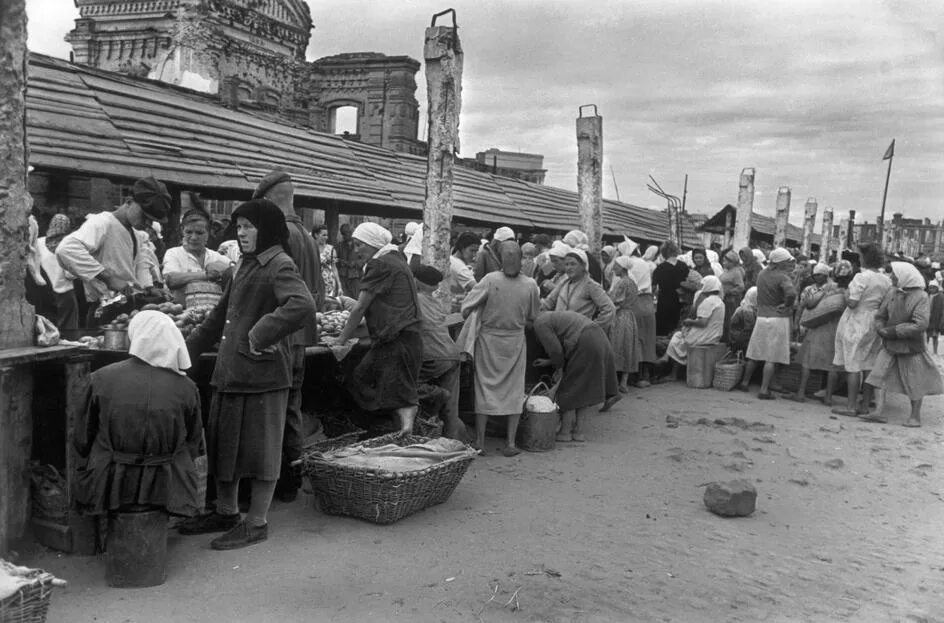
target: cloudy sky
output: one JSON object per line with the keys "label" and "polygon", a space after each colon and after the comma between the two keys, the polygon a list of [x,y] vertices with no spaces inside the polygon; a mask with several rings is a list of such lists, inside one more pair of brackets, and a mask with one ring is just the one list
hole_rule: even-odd
{"label": "cloudy sky", "polygon": [[[465,62],[461,132],[464,157],[490,147],[544,154],[548,185],[576,188],[575,118],[580,104],[596,104],[604,120],[604,196],[616,199],[614,176],[621,200],[642,206],[665,207],[645,186],[650,173],[669,191],[680,195],[685,173],[689,175],[688,210],[712,213],[737,199],[739,173],[745,167],[756,167],[755,210],[772,215],[779,185],[792,190],[791,222],[802,222],[802,206],[810,196],[839,213],[852,209],[872,222],[879,214],[887,163],[880,160],[892,138],[897,139],[887,210],[915,217],[944,218],[944,32],[944,3],[919,0],[744,1],[600,0],[482,0],[456,3]],[[342,52],[373,51],[422,58],[424,30],[433,14],[449,6],[425,0],[349,0],[330,2],[309,1],[315,26],[307,56],[311,59]],[[28,0],[31,50],[67,58],[69,47],[62,39],[77,14],[70,0]],[[418,98],[425,110],[425,83],[420,70]]]}

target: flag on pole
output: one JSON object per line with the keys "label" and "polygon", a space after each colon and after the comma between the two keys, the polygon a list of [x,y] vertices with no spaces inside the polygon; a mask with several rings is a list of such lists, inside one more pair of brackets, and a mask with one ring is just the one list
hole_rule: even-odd
{"label": "flag on pole", "polygon": [[893,139],[891,143],[887,149],[883,157],[883,160],[887,160],[891,159],[894,155],[895,140]]}

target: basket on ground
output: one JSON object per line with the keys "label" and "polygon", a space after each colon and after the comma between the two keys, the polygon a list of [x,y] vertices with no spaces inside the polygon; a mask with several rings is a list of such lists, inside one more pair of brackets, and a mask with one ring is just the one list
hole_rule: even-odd
{"label": "basket on ground", "polygon": [[[445,502],[450,496],[464,475],[476,453],[470,449],[469,453],[442,461],[427,468],[408,472],[396,472],[362,466],[341,465],[331,461],[330,457],[320,452],[308,452],[300,459],[304,473],[309,477],[318,507],[326,514],[352,516],[379,524],[389,524],[418,511]],[[394,443],[401,447],[431,441],[425,437],[391,434],[368,440],[354,446],[372,448]]]}
{"label": "basket on ground", "polygon": [[441,437],[444,429],[444,424],[438,416],[433,416],[429,418],[421,417],[417,417],[414,422],[414,434],[418,436],[433,438]]}
{"label": "basket on ground", "polygon": [[721,391],[731,391],[741,380],[744,373],[745,365],[742,352],[740,350],[735,354],[729,353],[721,360],[715,364],[714,369],[713,387]]}
{"label": "basket on ground", "polygon": [[15,567],[0,558],[0,573],[16,576],[28,580],[12,594],[0,599],[0,623],[41,623],[45,621],[50,603],[53,583],[57,579],[52,575],[38,569],[32,569],[25,573],[13,573]]}

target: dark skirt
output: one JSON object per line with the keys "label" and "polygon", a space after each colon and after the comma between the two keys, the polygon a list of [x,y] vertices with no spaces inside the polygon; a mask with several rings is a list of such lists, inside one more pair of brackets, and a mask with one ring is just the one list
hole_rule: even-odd
{"label": "dark skirt", "polygon": [[639,295],[632,308],[637,327],[637,332],[640,345],[640,362],[653,362],[657,361],[656,348],[656,324],[655,305],[651,294],[645,293]]}
{"label": "dark skirt", "polygon": [[253,478],[272,481],[278,480],[280,474],[282,443],[288,402],[289,388],[275,391],[250,394],[214,392],[211,401],[207,435],[209,474],[219,480],[229,482],[245,478]]}
{"label": "dark skirt", "polygon": [[618,384],[614,354],[606,334],[597,324],[584,329],[574,350],[564,363],[562,380],[555,400],[562,412],[602,403],[609,397],[618,394]]}
{"label": "dark skirt", "polygon": [[372,345],[361,361],[354,370],[347,384],[348,389],[359,406],[366,411],[386,411],[418,405],[417,389],[423,357],[422,337],[415,331],[403,331],[392,341]]}

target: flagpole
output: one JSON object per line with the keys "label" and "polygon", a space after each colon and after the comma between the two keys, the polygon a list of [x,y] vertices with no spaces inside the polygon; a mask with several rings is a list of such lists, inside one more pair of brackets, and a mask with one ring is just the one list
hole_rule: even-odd
{"label": "flagpole", "polygon": [[878,241],[884,250],[884,238],[885,216],[886,201],[890,177],[890,173],[894,156],[894,140],[893,140],[890,148],[892,152],[888,158],[889,162],[887,172],[880,217],[878,227]]}

